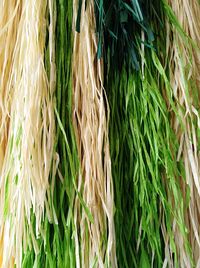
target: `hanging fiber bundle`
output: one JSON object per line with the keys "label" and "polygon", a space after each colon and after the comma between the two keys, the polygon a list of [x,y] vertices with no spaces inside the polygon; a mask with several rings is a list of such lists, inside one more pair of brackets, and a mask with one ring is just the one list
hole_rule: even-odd
{"label": "hanging fiber bundle", "polygon": [[[91,218],[84,210],[81,211],[79,198],[76,199],[74,211],[75,221],[75,225],[77,229],[76,238],[76,254],[77,258],[76,267],[91,267],[96,264],[99,267],[116,267],[115,244],[115,238],[113,216],[113,191],[108,136],[107,122],[109,114],[105,115],[109,108],[106,102],[106,98],[103,86],[103,66],[102,61],[97,59],[97,41],[95,33],[94,8],[93,2],[86,3],[83,1],[78,11],[81,13],[80,32],[75,34],[73,57],[73,83],[74,90],[73,94],[74,110],[74,122],[80,161],[81,163],[81,168],[78,180],[78,192],[83,191],[83,198],[91,213]],[[74,1],[74,12],[76,20],[76,12],[78,5],[77,1]],[[78,256],[81,251],[81,260]]]}
{"label": "hanging fiber bundle", "polygon": [[33,267],[85,268],[96,267],[104,268],[131,267],[171,267],[200,267],[200,209],[200,163],[199,144],[200,114],[199,81],[200,63],[200,24],[198,19],[200,4],[198,0],[157,0],[153,1],[145,0],[44,0],[1,0],[0,5],[0,267],[28,268]]}
{"label": "hanging fiber bundle", "polygon": [[[199,210],[198,206],[199,202],[200,187],[199,180],[200,173],[199,164],[198,142],[199,136],[200,119],[198,110],[199,108],[199,57],[200,53],[199,49],[200,44],[199,35],[200,25],[198,19],[198,15],[200,11],[200,7],[198,1],[179,1],[175,3],[169,0],[169,4],[177,19],[176,23],[179,27],[176,27],[170,23],[167,25],[168,31],[167,50],[169,61],[170,78],[174,96],[176,100],[181,119],[181,123],[175,116],[173,122],[174,129],[178,137],[180,146],[177,158],[178,161],[182,158],[184,162],[185,169],[186,183],[190,190],[190,199],[188,208],[185,215],[187,227],[189,231],[189,238],[191,246],[193,259],[197,268],[200,264],[200,258],[199,254],[200,250],[200,243],[199,214]],[[181,267],[191,267],[188,261],[188,257],[186,253],[184,253],[184,243],[178,235],[176,242],[178,248]],[[184,183],[181,188],[185,196],[187,189]],[[184,32],[179,32],[180,26]],[[170,36],[174,36],[172,42]]]}
{"label": "hanging fiber bundle", "polygon": [[[159,267],[166,264],[170,267],[176,266],[178,259],[173,230],[173,220],[177,225],[182,239],[187,245],[187,239],[184,227],[184,215],[183,211],[184,203],[181,192],[179,178],[182,170],[175,162],[178,146],[175,135],[170,125],[170,114],[164,98],[167,94],[173,110],[175,105],[171,97],[172,91],[163,65],[164,61],[163,55],[156,51],[154,47],[162,47],[165,41],[163,35],[159,33],[159,27],[163,27],[164,22],[163,5],[147,3],[143,8],[136,4],[128,5],[122,1],[116,3],[112,2],[109,7],[105,5],[105,17],[102,21],[108,22],[105,26],[106,32],[104,37],[108,52],[105,56],[106,65],[108,76],[105,87],[108,91],[108,98],[111,109],[110,138],[113,178],[115,186],[115,196],[116,214],[115,219],[117,255],[119,266],[132,267]],[[109,16],[114,17],[114,21],[109,20]],[[159,35],[159,40],[153,36]],[[135,29],[134,34],[131,29]],[[120,49],[121,54],[117,54]],[[124,147],[119,147],[122,143]],[[167,196],[170,191],[170,197]]]}
{"label": "hanging fiber bundle", "polygon": [[[2,239],[2,244],[3,249],[2,258],[2,267],[9,267],[13,261],[20,267],[23,252],[31,243],[37,253],[39,250],[33,230],[35,228],[36,237],[39,234],[41,222],[43,217],[47,189],[49,185],[48,179],[50,171],[54,142],[54,117],[52,96],[53,92],[48,80],[44,65],[45,34],[46,30],[46,18],[45,14],[47,6],[46,0],[41,3],[38,1],[3,1],[1,8],[3,16],[1,19],[1,46],[2,50],[1,55],[1,130],[2,158],[0,193],[1,204],[0,209],[0,232]],[[35,219],[33,224],[31,218],[33,212]]]}

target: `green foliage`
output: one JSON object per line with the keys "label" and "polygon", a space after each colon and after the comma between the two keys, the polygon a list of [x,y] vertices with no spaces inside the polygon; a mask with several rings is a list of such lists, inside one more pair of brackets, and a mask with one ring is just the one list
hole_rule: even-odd
{"label": "green foliage", "polygon": [[[169,247],[173,255],[174,266],[178,266],[176,249],[172,224],[174,219],[189,249],[184,220],[184,202],[180,188],[180,178],[184,179],[184,168],[181,162],[176,162],[176,157],[179,147],[175,135],[170,124],[171,114],[170,109],[179,117],[172,95],[172,91],[169,81],[167,69],[164,67],[166,63],[165,46],[165,7],[158,1],[153,2],[149,1],[112,1],[108,6],[104,5],[103,11],[99,8],[97,22],[103,13],[101,20],[102,24],[97,25],[98,32],[102,35],[105,67],[105,83],[110,109],[110,125],[109,129],[112,170],[115,192],[115,205],[116,209],[115,218],[116,241],[117,247],[117,258],[119,267],[150,267],[152,263],[154,267],[162,267],[165,257],[165,239],[167,234],[169,241]],[[164,96],[168,99],[171,107],[167,106]],[[163,233],[162,224],[166,229],[166,234]],[[144,40],[140,39],[142,31],[144,35]],[[129,37],[126,41],[125,35]]]}
{"label": "green foliage", "polygon": [[113,59],[111,60],[120,66],[122,66],[124,60],[128,62],[137,70],[139,70],[139,56],[137,46],[138,40],[142,39],[141,38],[141,30],[143,30],[146,36],[146,46],[151,45],[151,43],[154,39],[154,34],[149,24],[149,19],[148,8],[150,4],[146,1],[131,0],[131,1],[120,0],[114,1],[116,0],[108,1],[102,0],[95,1],[96,5],[96,18],[98,38],[98,51],[97,53],[99,58],[103,55],[102,53],[103,49],[110,50],[110,55]]}
{"label": "green foliage", "polygon": [[[55,114],[57,126],[56,133],[55,152],[58,153],[60,162],[58,167],[59,171],[56,175],[55,184],[52,184],[52,188],[47,195],[50,212],[55,214],[53,222],[49,223],[48,211],[45,212],[45,220],[42,233],[37,240],[39,247],[39,252],[37,255],[32,247],[24,254],[22,267],[46,267],[50,268],[61,267],[75,267],[75,243],[73,234],[74,230],[73,215],[73,205],[75,193],[75,182],[77,174],[79,168],[77,151],[74,133],[72,123],[72,80],[71,69],[73,44],[72,35],[72,30],[73,0],[54,0],[54,11],[56,14],[56,32],[55,36],[56,46],[56,69]],[[50,69],[49,62],[49,51],[48,44],[45,56],[46,69],[48,73]],[[34,227],[34,216],[32,224]],[[62,174],[62,179],[59,174]]]}

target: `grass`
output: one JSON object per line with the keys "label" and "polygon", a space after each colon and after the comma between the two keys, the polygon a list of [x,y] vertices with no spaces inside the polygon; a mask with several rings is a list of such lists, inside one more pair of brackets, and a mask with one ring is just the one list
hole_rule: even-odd
{"label": "grass", "polygon": [[[104,58],[106,74],[105,86],[110,108],[110,118],[109,131],[112,167],[115,195],[115,220],[117,259],[119,267],[162,267],[164,262],[170,267],[179,266],[179,251],[177,251],[177,238],[173,225],[178,231],[179,237],[185,244],[188,259],[190,263],[190,248],[187,238],[187,231],[184,216],[184,212],[188,204],[184,201],[180,186],[185,183],[185,173],[182,159],[176,160],[179,147],[178,141],[171,125],[172,114],[175,114],[181,125],[181,118],[173,97],[173,93],[165,63],[166,56],[165,45],[165,14],[163,5],[148,2],[140,7],[141,12],[137,12],[137,17],[131,13],[138,8],[137,1],[132,1],[128,7],[120,9],[121,5],[125,5],[123,1],[110,2],[109,8],[105,2],[104,11],[97,10],[99,15],[104,14],[101,25],[104,36],[105,51]],[[126,20],[121,23],[120,12],[127,12]],[[107,23],[106,19],[111,13],[113,17],[111,24]],[[110,34],[110,27],[115,30]],[[133,36],[130,29],[135,29]],[[151,26],[150,35],[147,31]],[[154,36],[155,41],[148,36]],[[141,14],[139,19],[139,13],[143,14],[143,21]]]}
{"label": "grass", "polygon": [[199,106],[199,65],[200,28],[198,20],[200,8],[198,0],[157,0],[153,1],[125,0],[98,0],[94,1],[78,0],[50,0],[44,1],[5,1],[0,4],[0,72],[2,76],[0,82],[0,169],[1,180],[0,189],[0,265],[22,267],[128,267],[198,267],[200,242],[199,231],[199,211],[198,207],[200,191],[199,178],[199,129],[200,125]]}
{"label": "grass", "polygon": [[[39,254],[36,254],[32,248],[28,251],[24,252],[23,267],[30,267],[36,265],[36,267],[75,267],[75,247],[73,210],[75,191],[75,182],[79,168],[77,151],[74,133],[72,123],[72,77],[71,73],[73,36],[72,35],[72,14],[73,10],[71,1],[60,0],[48,2],[53,6],[51,17],[52,27],[53,42],[55,42],[55,47],[50,48],[52,41],[48,43],[50,36],[47,38],[46,61],[46,69],[49,70],[49,76],[54,75],[50,70],[55,67],[49,64],[49,53],[55,59],[56,81],[56,86],[54,95],[55,103],[55,116],[57,124],[56,132],[56,136],[54,148],[54,160],[50,177],[50,187],[47,192],[46,203],[48,204],[45,213],[45,217],[40,236],[37,241],[39,246]],[[34,215],[33,222],[34,224]]]}

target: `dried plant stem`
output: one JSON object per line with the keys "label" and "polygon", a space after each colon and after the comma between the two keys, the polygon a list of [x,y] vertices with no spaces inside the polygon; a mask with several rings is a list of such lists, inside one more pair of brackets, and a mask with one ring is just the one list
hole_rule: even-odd
{"label": "dried plant stem", "polygon": [[[1,1],[0,8],[0,41],[1,45],[0,58],[0,67],[2,75],[0,83],[0,90],[1,94],[0,98],[1,120],[0,131],[1,147],[0,151],[4,153],[4,160],[1,155],[2,160],[0,190],[0,231],[2,242],[3,251],[2,260],[2,267],[8,267],[13,265],[13,259],[17,267],[21,267],[22,255],[25,250],[33,245],[35,252],[40,251],[37,245],[36,238],[40,232],[40,227],[44,212],[46,193],[49,186],[48,180],[50,172],[53,153],[54,135],[53,87],[52,84],[54,79],[51,75],[50,87],[44,65],[44,54],[46,34],[46,19],[47,1],[32,0],[16,1]],[[35,216],[35,221],[33,225],[31,218],[32,212]],[[51,47],[50,49],[51,59],[52,59]]]}
{"label": "dried plant stem", "polygon": [[[113,214],[113,189],[111,171],[111,163],[109,151],[108,130],[108,120],[109,110],[103,86],[103,76],[102,61],[97,59],[97,42],[95,32],[95,26],[94,7],[92,1],[88,2],[85,10],[85,1],[82,2],[80,33],[75,33],[73,57],[73,85],[74,91],[73,95],[74,107],[74,122],[81,165],[81,170],[78,179],[78,189],[82,194],[85,202],[92,214],[93,222],[89,220],[85,212],[81,209],[78,197],[75,202],[74,214],[76,229],[76,245],[77,253],[76,258],[77,267],[92,267],[92,263],[97,263],[97,267],[105,267],[106,264],[111,267],[116,267],[115,244],[115,236]],[[74,2],[74,18],[76,18],[77,4],[76,0]],[[80,259],[79,250],[82,254]]]}
{"label": "dried plant stem", "polygon": [[[199,76],[200,70],[200,35],[200,24],[199,20],[200,8],[199,2],[195,0],[182,0],[174,1],[168,0],[168,3],[171,7],[176,17],[178,22],[186,34],[191,40],[182,36],[175,25],[167,25],[168,31],[167,38],[168,36],[167,46],[168,56],[170,60],[169,65],[171,83],[174,95],[182,122],[176,117],[173,118],[173,127],[178,137],[180,146],[177,161],[183,159],[185,168],[186,184],[183,181],[182,186],[183,194],[186,198],[189,187],[190,195],[189,205],[186,212],[185,217],[187,225],[188,233],[192,251],[192,258],[195,264],[195,267],[199,267],[200,263],[200,229],[199,225],[200,213],[199,205],[200,201],[200,158],[198,146],[199,140],[198,132],[200,127],[199,105],[200,101],[200,94],[199,96],[200,84]],[[175,225],[174,230],[176,237],[176,244],[178,251],[180,267],[193,267],[185,248],[184,241],[180,239],[180,235]]]}

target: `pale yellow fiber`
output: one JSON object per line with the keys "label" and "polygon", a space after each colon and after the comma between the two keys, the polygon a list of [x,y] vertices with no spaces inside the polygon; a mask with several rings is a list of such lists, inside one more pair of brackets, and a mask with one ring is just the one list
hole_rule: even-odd
{"label": "pale yellow fiber", "polygon": [[[200,8],[199,1],[195,0],[167,0],[176,16],[181,26],[185,32],[192,40],[193,44],[189,41],[185,41],[175,27],[167,25],[168,30],[167,37],[167,46],[168,56],[170,60],[170,77],[174,95],[177,104],[177,108],[182,119],[183,127],[181,126],[180,121],[176,116],[173,119],[173,126],[178,138],[180,146],[177,160],[183,159],[186,175],[186,185],[182,179],[182,189],[185,200],[187,195],[188,187],[190,190],[190,195],[189,206],[186,212],[185,217],[187,225],[189,241],[191,245],[192,250],[191,254],[194,261],[195,267],[200,267],[200,226],[199,222],[200,218],[200,157],[198,146],[198,132],[200,129],[200,114],[199,116],[200,91],[200,22],[199,18],[200,14]],[[176,245],[178,253],[179,263],[180,267],[192,267],[189,254],[186,250],[186,246],[176,225],[174,223],[174,231],[176,238]],[[171,40],[168,38],[173,37]]]}
{"label": "pale yellow fiber", "polygon": [[[47,21],[46,17],[48,4],[46,0],[8,0],[0,2],[0,142],[0,225],[1,245],[0,252],[2,252],[2,267],[5,268],[12,266],[14,261],[18,267],[21,267],[22,255],[23,251],[26,251],[28,246],[33,246],[36,252],[39,251],[36,239],[40,232],[40,228],[44,213],[46,198],[46,193],[49,186],[49,177],[53,155],[54,136],[55,132],[53,102],[53,93],[55,81],[55,67],[51,66],[50,84],[45,70],[44,61],[44,53],[47,25]],[[50,41],[52,45],[50,48],[50,58],[53,63],[54,58],[53,49],[54,44],[52,35],[50,33]],[[31,213],[34,213],[36,226],[32,226],[30,219]],[[50,31],[52,34],[53,29],[50,25]],[[52,5],[52,1],[49,1],[50,5]]]}
{"label": "pale yellow fiber", "polygon": [[[93,1],[87,1],[87,6],[85,10],[85,0],[82,4],[80,33],[75,33],[74,39],[73,62],[73,91],[74,123],[79,154],[81,165],[81,170],[78,179],[78,190],[83,194],[83,198],[93,217],[94,223],[90,222],[83,208],[81,208],[78,196],[75,201],[74,214],[76,231],[75,235],[76,245],[76,267],[90,267],[94,264],[98,267],[106,267],[106,262],[113,268],[117,266],[116,260],[115,243],[114,216],[114,207],[113,186],[111,172],[111,162],[109,150],[108,130],[109,110],[105,92],[103,86],[103,64],[102,60],[97,60],[97,37],[95,31],[95,26],[94,5]],[[78,0],[74,0],[74,26],[77,13]]]}

